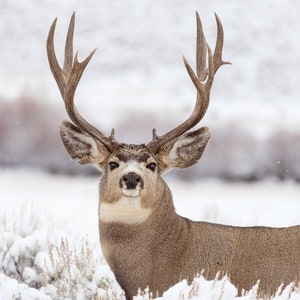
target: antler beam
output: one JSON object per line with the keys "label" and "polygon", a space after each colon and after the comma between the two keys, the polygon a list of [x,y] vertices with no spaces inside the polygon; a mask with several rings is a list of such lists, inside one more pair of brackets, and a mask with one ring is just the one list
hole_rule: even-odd
{"label": "antler beam", "polygon": [[90,135],[102,143],[112,152],[119,144],[112,135],[108,139],[104,134],[89,123],[80,115],[74,103],[74,96],[77,86],[86,67],[93,55],[96,49],[90,53],[88,57],[80,63],[78,60],[78,51],[73,58],[73,40],[75,21],[75,13],[73,13],[69,24],[65,47],[65,53],[63,69],[60,66],[55,55],[54,42],[54,36],[57,19],[57,17],[53,22],[50,28],[47,40],[47,51],[48,59],[51,70],[59,88],[62,97],[64,101],[66,110],[71,120],[84,132]]}
{"label": "antler beam", "polygon": [[[167,133],[161,136],[157,136],[155,128],[153,131],[153,139],[147,146],[155,153],[164,145],[168,142],[177,138],[198,124],[204,116],[209,105],[210,93],[215,74],[220,67],[225,64],[231,64],[227,62],[222,61],[222,54],[224,34],[222,24],[216,13],[215,15],[217,26],[217,36],[215,50],[213,55],[209,46],[206,41],[200,18],[198,13],[196,12],[197,28],[196,66],[197,76],[194,72],[184,56],[183,55],[184,64],[191,79],[197,90],[197,97],[195,106],[193,111],[189,118],[181,124]],[[208,66],[206,65],[208,60]]]}

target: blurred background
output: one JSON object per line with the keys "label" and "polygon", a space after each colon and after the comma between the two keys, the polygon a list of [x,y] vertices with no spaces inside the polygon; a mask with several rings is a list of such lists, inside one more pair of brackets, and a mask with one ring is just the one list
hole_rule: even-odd
{"label": "blurred background", "polygon": [[209,0],[124,0],[120,1],[98,0],[66,0],[62,1],[44,0],[0,0],[0,168],[27,168],[54,173],[75,174],[92,174],[96,171],[91,167],[78,166],[70,160],[60,141],[58,126],[63,119],[68,119],[57,87],[49,68],[46,55],[45,42],[49,28],[54,18],[58,17],[55,40],[58,58],[62,58],[65,37],[69,20],[73,11],[77,11],[74,44],[75,51],[79,49],[79,58],[84,59],[93,49],[97,49],[80,82],[75,98],[79,111],[92,123],[108,134],[113,126],[116,130],[116,136],[119,141],[130,143],[146,143],[151,139],[153,126],[161,134],[185,120],[193,109],[196,93],[182,62],[182,53],[195,67],[195,39],[196,33],[195,10],[200,13],[207,40],[212,48],[215,42],[216,30],[214,11],[221,17],[225,33],[223,58],[233,64],[221,67],[216,76],[212,90],[210,107],[201,125],[211,127],[212,137],[200,163],[191,168],[172,173],[182,179],[214,178],[233,181],[254,181],[268,179],[300,181],[300,38],[300,3],[295,0],[229,0],[225,1]]}

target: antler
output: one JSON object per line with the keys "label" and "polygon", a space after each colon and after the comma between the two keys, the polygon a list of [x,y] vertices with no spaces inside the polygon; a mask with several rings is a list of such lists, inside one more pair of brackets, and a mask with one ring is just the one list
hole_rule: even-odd
{"label": "antler", "polygon": [[[196,54],[197,76],[194,72],[184,56],[183,57],[184,63],[188,73],[197,90],[197,97],[195,106],[193,111],[189,118],[181,124],[167,133],[161,136],[157,136],[156,129],[153,129],[153,138],[151,142],[149,142],[147,146],[155,153],[164,145],[168,142],[177,138],[198,124],[205,114],[209,104],[210,92],[214,77],[215,74],[220,67],[225,64],[231,64],[228,62],[224,62],[222,59],[223,37],[224,37],[222,24],[216,13],[215,15],[217,26],[217,36],[215,50],[213,54],[205,38],[200,18],[198,12],[196,12],[197,28],[197,43]],[[207,59],[208,61],[208,68],[207,65]]]}
{"label": "antler", "polygon": [[75,20],[75,11],[70,20],[65,47],[65,55],[63,69],[61,69],[56,57],[54,47],[54,35],[57,19],[54,20],[50,28],[47,40],[47,49],[48,59],[51,70],[59,88],[62,97],[64,101],[66,110],[71,120],[84,132],[92,136],[106,146],[112,152],[119,144],[114,138],[113,129],[111,135],[109,138],[89,123],[80,115],[75,106],[74,101],[74,96],[77,86],[86,67],[96,50],[92,51],[86,59],[81,62],[78,61],[78,51],[73,58],[73,40]]}

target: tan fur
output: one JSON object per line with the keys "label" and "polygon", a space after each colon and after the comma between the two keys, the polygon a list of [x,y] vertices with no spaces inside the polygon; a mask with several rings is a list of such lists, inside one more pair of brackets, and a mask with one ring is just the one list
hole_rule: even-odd
{"label": "tan fur", "polygon": [[[195,275],[203,270],[205,278],[212,280],[219,271],[223,275],[227,274],[240,293],[244,290],[250,290],[260,279],[260,296],[269,296],[275,293],[280,285],[298,281],[300,277],[300,227],[298,226],[283,229],[262,227],[252,227],[246,228],[220,225],[202,222],[194,222],[177,215],[174,208],[171,193],[163,180],[159,178],[159,192],[153,197],[143,201],[153,203],[153,211],[149,218],[141,224],[131,225],[115,222],[103,222],[100,217],[99,226],[101,243],[103,252],[119,283],[126,293],[127,299],[131,299],[137,292],[138,288],[145,288],[149,286],[150,290],[161,295],[166,290],[181,279],[185,278],[191,281]],[[101,217],[101,204],[105,199],[105,195],[100,200],[100,208],[99,213]]]}

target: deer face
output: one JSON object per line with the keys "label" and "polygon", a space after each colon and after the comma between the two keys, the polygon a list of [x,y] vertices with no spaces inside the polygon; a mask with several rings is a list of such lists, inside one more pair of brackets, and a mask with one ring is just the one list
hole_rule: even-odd
{"label": "deer face", "polygon": [[99,217],[102,222],[114,222],[132,225],[142,223],[147,220],[158,203],[159,195],[163,194],[163,187],[164,183],[160,176],[160,164],[145,145],[131,145],[121,144],[119,148],[108,156],[101,167],[102,175],[100,186],[100,202]]}
{"label": "deer face", "polygon": [[149,150],[145,145],[131,145],[121,144],[119,148],[114,152],[108,155],[101,168],[103,175],[102,174],[101,186],[103,198],[108,202],[114,202],[119,200],[122,198],[141,198],[145,199],[149,197],[150,193],[155,189],[156,183],[160,175],[160,170],[159,163]]}
{"label": "deer face", "polygon": [[[137,216],[139,210],[151,210],[158,204],[157,200],[162,198],[160,194],[163,192],[165,184],[161,177],[164,172],[173,167],[184,168],[196,163],[201,156],[208,140],[210,136],[209,130],[205,127],[186,134],[166,144],[154,153],[145,144],[139,145],[129,145],[120,143],[114,151],[110,151],[103,143],[83,132],[76,126],[71,123],[64,121],[60,128],[61,135],[64,146],[72,158],[81,164],[94,164],[102,173],[102,177],[100,187],[100,194],[101,202],[107,204],[111,211],[129,210]],[[114,206],[119,205],[118,209]]]}

